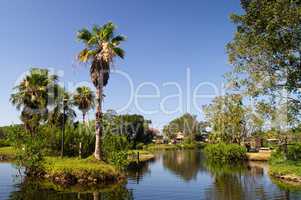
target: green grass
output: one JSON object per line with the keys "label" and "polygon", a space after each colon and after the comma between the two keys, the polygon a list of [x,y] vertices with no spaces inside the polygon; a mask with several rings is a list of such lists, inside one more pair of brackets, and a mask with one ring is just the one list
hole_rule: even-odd
{"label": "green grass", "polygon": [[119,171],[114,167],[113,166],[108,164],[101,161],[98,161],[91,157],[90,157],[86,159],[70,158],[50,157],[46,157],[45,168],[46,169],[47,173],[54,174],[59,172],[63,172],[75,174],[80,174],[86,171],[90,173],[96,173],[106,175],[104,174],[118,175]]}
{"label": "green grass", "polygon": [[129,155],[129,162],[135,162],[137,161],[137,157],[136,157],[139,151],[139,161],[143,162],[154,159],[155,156],[150,152],[146,150],[130,150],[128,151]]}
{"label": "green grass", "polygon": [[46,157],[44,167],[45,172],[47,177],[51,178],[57,182],[67,184],[84,183],[104,183],[115,182],[123,176],[118,169],[111,165],[103,162],[95,160],[92,156],[86,159],[70,158]]}
{"label": "green grass", "polygon": [[272,175],[289,176],[297,176],[301,178],[301,161],[283,161],[281,162],[271,162],[270,165],[270,174]]}

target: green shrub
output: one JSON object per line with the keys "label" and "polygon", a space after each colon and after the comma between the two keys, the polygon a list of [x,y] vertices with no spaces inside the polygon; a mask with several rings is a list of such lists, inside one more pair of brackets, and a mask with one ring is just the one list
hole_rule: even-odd
{"label": "green shrub", "polygon": [[227,144],[221,143],[219,144],[211,144],[206,146],[204,150],[206,156],[208,160],[213,162],[228,163],[235,163],[243,161],[246,159],[246,152],[247,152],[245,148],[239,145],[235,144]]}
{"label": "green shrub", "polygon": [[299,143],[295,143],[297,144],[288,145],[287,159],[289,160],[296,161],[301,160],[301,144]]}
{"label": "green shrub", "polygon": [[110,153],[110,157],[109,162],[115,166],[119,168],[122,168],[128,165],[129,164],[128,157],[128,152],[126,151],[115,151]]}
{"label": "green shrub", "polygon": [[[70,122],[65,123],[64,140],[64,155],[67,156],[75,157],[79,156],[79,145],[81,141],[82,147],[81,153],[84,158],[89,156],[93,153],[95,144],[95,132],[93,126],[87,124],[85,125],[77,123],[74,124]],[[42,127],[42,130],[45,134],[47,138],[46,146],[48,153],[48,155],[52,156],[56,156],[60,155],[62,134],[62,129],[57,127],[48,125],[47,124]]]}
{"label": "green shrub", "polygon": [[41,172],[43,167],[43,163],[44,159],[46,138],[44,134],[45,133],[40,130],[38,130],[37,134],[33,135],[30,134],[24,131],[23,127],[19,126],[14,126],[10,128],[9,140],[16,152],[15,160],[16,160],[17,167],[25,167],[25,173],[30,176],[30,175],[34,175]]}
{"label": "green shrub", "polygon": [[105,135],[105,137],[103,139],[103,144],[102,146],[104,155],[106,160],[110,163],[120,168],[121,168],[125,167],[128,163],[128,154],[129,144],[127,138],[124,136],[118,135],[114,135],[109,133]]}

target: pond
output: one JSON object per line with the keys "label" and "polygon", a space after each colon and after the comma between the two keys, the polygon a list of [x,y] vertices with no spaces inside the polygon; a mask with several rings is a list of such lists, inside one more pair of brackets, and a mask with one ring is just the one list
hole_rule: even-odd
{"label": "pond", "polygon": [[158,153],[155,160],[136,166],[131,166],[128,170],[129,177],[127,183],[114,186],[109,188],[95,189],[82,188],[70,189],[59,192],[55,190],[31,184],[22,183],[21,177],[16,177],[17,171],[10,163],[0,163],[0,199],[22,200],[27,199],[41,199],[46,200],[50,199],[57,200],[69,200],[78,199],[86,200],[90,199],[97,200],[157,200],[188,200],[213,199],[222,200],[259,199],[276,200],[301,199],[301,188],[291,188],[276,184],[271,180],[267,173],[268,167],[267,163],[251,162],[243,166],[230,167],[228,166],[218,166],[207,164],[202,152],[194,150],[184,150],[182,151],[167,151]]}

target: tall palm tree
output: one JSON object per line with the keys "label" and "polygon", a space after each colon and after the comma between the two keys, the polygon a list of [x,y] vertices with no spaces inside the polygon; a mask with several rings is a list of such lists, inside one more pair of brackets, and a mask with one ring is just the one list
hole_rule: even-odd
{"label": "tall palm tree", "polygon": [[84,86],[76,88],[76,91],[73,97],[74,105],[78,107],[78,109],[82,112],[82,116],[83,124],[85,124],[85,119],[87,112],[93,108],[95,104],[94,103],[95,96],[93,91],[88,87]]}
{"label": "tall palm tree", "polygon": [[124,50],[119,47],[121,42],[125,40],[125,37],[120,35],[115,36],[115,32],[116,26],[111,22],[110,22],[102,26],[94,26],[92,30],[84,29],[78,31],[77,38],[85,44],[85,48],[79,53],[78,58],[79,61],[84,63],[88,62],[91,63],[90,72],[91,79],[93,83],[96,88],[96,119],[95,124],[96,134],[95,151],[94,155],[96,159],[100,160],[102,159],[101,144],[102,143],[101,139],[103,130],[102,129],[102,111],[103,89],[107,85],[110,73],[111,66],[113,62],[115,57],[124,58]]}
{"label": "tall palm tree", "polygon": [[10,100],[12,104],[16,106],[18,110],[21,110],[21,120],[24,124],[26,130],[33,136],[37,133],[37,129],[41,122],[47,120],[48,112],[48,105],[51,104],[51,97],[55,87],[56,87],[58,78],[56,75],[51,75],[47,69],[32,68],[28,74],[24,78],[20,83],[20,84],[14,87],[14,92],[11,96]]}

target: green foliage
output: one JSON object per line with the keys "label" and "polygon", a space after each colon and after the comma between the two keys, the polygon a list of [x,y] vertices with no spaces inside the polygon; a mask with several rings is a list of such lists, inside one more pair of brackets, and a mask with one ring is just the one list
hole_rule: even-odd
{"label": "green foliage", "polygon": [[[82,157],[87,157],[91,155],[94,151],[95,139],[95,130],[93,125],[88,124],[84,125],[79,123],[73,123],[69,121],[65,124],[64,139],[64,156],[79,156],[79,143],[82,142]],[[61,150],[62,129],[60,128],[51,126],[47,124],[41,128],[45,134],[47,138],[46,146],[48,151],[48,155],[59,155]]]}
{"label": "green foliage", "polygon": [[78,107],[78,109],[82,112],[83,118],[83,123],[85,123],[85,117],[88,111],[92,109],[94,106],[95,97],[94,93],[89,87],[84,86],[76,88],[76,91],[73,97],[74,105]]}
{"label": "green foliage", "polygon": [[109,163],[110,163],[115,166],[121,169],[125,167],[129,164],[128,156],[128,152],[126,151],[114,151],[110,153],[109,158]]}
{"label": "green foliage", "polygon": [[148,121],[144,119],[144,117],[140,115],[106,115],[105,114],[103,122],[104,121],[103,125],[104,125],[105,134],[108,134],[121,135],[126,137],[131,145],[130,148],[135,149],[137,144],[142,143],[147,144],[151,142],[153,137],[152,132],[148,131]]}
{"label": "green foliage", "polygon": [[103,150],[106,160],[110,163],[120,168],[121,168],[125,167],[128,163],[128,154],[129,144],[127,138],[124,136],[110,134],[106,134],[104,138],[103,139]]}
{"label": "green foliage", "polygon": [[25,173],[30,176],[30,175],[34,175],[41,172],[43,169],[43,163],[45,152],[45,146],[46,142],[44,133],[39,130],[36,132],[39,134],[33,135],[35,136],[30,135],[25,131],[24,130],[22,126],[11,126],[10,130],[9,139],[11,144],[13,144],[13,148],[16,152],[15,157],[16,162],[18,167],[25,167]]}
{"label": "green foliage", "polygon": [[239,145],[235,144],[227,144],[221,143],[219,144],[210,144],[205,147],[204,151],[206,156],[209,161],[215,162],[232,164],[240,162],[246,160],[246,149],[243,147]]}
{"label": "green foliage", "polygon": [[242,103],[242,96],[237,94],[221,96],[215,98],[212,103],[204,107],[205,115],[208,121],[212,126],[212,134],[209,138],[215,142],[236,143],[240,144],[242,140],[246,133],[245,130],[245,118],[246,110]]}
{"label": "green foliage", "polygon": [[297,144],[288,145],[287,159],[289,160],[296,161],[301,160],[301,143],[295,143]]}
{"label": "green foliage", "polygon": [[14,92],[11,96],[10,100],[13,105],[15,105],[18,110],[21,110],[21,119],[23,123],[25,128],[31,135],[35,135],[41,123],[46,121],[48,116],[48,106],[52,105],[56,98],[56,94],[58,86],[57,81],[57,75],[51,75],[47,69],[32,68],[29,72],[14,89]]}
{"label": "green foliage", "polygon": [[63,88],[59,86],[57,86],[52,105],[53,107],[54,108],[49,111],[47,121],[49,125],[53,125],[59,128],[63,128],[64,125],[69,121],[73,121],[76,116],[76,114],[73,108],[73,103],[71,95]]}
{"label": "green foliage", "polygon": [[292,144],[289,144],[287,148],[287,153],[285,153],[281,147],[277,148],[276,151],[273,152],[269,161],[269,162],[273,164],[277,164],[285,162],[301,161],[301,143],[296,143]]}
{"label": "green foliage", "polygon": [[168,125],[164,126],[163,131],[163,132],[168,138],[173,139],[175,138],[177,133],[180,132],[181,132],[187,137],[191,138],[191,140],[194,140],[197,134],[199,134],[200,130],[200,126],[201,124],[197,121],[196,116],[194,116],[188,113],[187,113],[182,116],[171,121]]}
{"label": "green foliage", "polygon": [[42,138],[35,138],[34,140],[28,139],[24,144],[22,150],[21,148],[17,148],[16,160],[19,167],[25,167],[26,170],[26,174],[30,176],[35,175],[43,171],[44,153],[44,142]]}
{"label": "green foliage", "polygon": [[301,33],[300,24],[301,20],[300,3],[294,0],[290,1],[250,0],[252,1],[242,1],[244,11],[240,14],[233,14],[231,18],[237,28],[233,41],[230,42],[227,47],[230,62],[234,67],[233,72],[229,74],[230,81],[234,87],[253,97],[262,97],[262,95],[267,95],[271,97],[282,95],[281,91],[286,91],[285,97],[287,102],[285,103],[286,111],[286,123],[294,124],[294,122],[299,120],[300,110],[300,90],[301,58],[300,50],[301,40]]}

